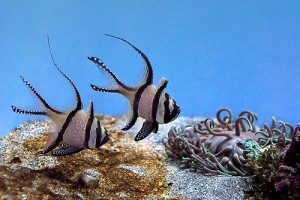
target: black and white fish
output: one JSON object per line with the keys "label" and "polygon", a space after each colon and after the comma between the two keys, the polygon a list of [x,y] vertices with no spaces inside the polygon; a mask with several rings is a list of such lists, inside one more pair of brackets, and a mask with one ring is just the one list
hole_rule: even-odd
{"label": "black and white fish", "polygon": [[145,63],[145,68],[144,77],[141,84],[136,87],[130,87],[121,82],[107,67],[99,58],[93,57],[88,57],[88,59],[95,63],[98,67],[103,69],[111,78],[115,84],[115,89],[94,86],[96,85],[91,84],[92,89],[96,91],[105,92],[117,93],[121,94],[126,97],[129,101],[131,106],[130,118],[126,125],[122,130],[129,130],[135,123],[138,117],[144,118],[145,120],[141,129],[135,138],[136,142],[145,138],[152,132],[156,133],[158,130],[158,124],[165,124],[170,122],[177,118],[180,112],[180,108],[175,101],[164,90],[166,87],[168,82],[166,78],[162,78],[157,87],[153,85],[153,71],[150,62],[144,53],[127,41],[121,38],[110,35],[106,35],[123,41],[129,45],[139,53]]}
{"label": "black and white fish", "polygon": [[[109,140],[109,136],[105,128],[100,122],[100,115],[94,115],[93,103],[90,101],[87,112],[82,109],[82,103],[80,95],[76,87],[69,77],[66,76],[58,67],[54,61],[49,44],[50,53],[54,64],[58,70],[69,82],[74,90],[76,97],[76,107],[68,111],[60,111],[52,107],[48,104],[31,84],[21,76],[22,80],[25,84],[35,95],[40,101],[43,105],[45,109],[44,111],[31,111],[25,110],[12,106],[12,110],[17,113],[23,114],[40,115],[48,116],[51,120],[50,126],[51,130],[46,146],[43,150],[39,151],[40,154],[44,154],[50,152],[56,156],[62,156],[71,154],[76,153],[86,148],[91,149],[97,149]],[[59,144],[61,144],[60,149],[54,150]]]}

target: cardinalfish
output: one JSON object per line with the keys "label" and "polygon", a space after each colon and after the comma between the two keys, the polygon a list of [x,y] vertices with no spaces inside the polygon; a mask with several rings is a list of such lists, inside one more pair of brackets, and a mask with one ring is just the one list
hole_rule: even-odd
{"label": "cardinalfish", "polygon": [[141,84],[136,87],[130,87],[126,85],[119,80],[114,73],[110,71],[106,65],[98,58],[94,57],[88,57],[88,59],[95,63],[98,67],[104,70],[109,76],[112,80],[115,85],[113,89],[111,88],[99,87],[91,84],[92,89],[96,91],[103,92],[118,93],[122,95],[127,98],[130,103],[131,107],[129,114],[129,119],[125,127],[121,129],[125,131],[129,130],[135,123],[138,117],[145,119],[141,129],[135,137],[135,141],[141,140],[145,138],[152,132],[157,133],[159,124],[165,124],[170,122],[177,118],[180,112],[180,108],[177,104],[175,100],[173,100],[169,94],[164,91],[167,86],[168,82],[166,78],[162,78],[159,83],[157,87],[153,85],[153,72],[152,67],[149,60],[143,52],[129,42],[121,38],[110,35],[106,35],[122,41],[129,45],[141,56],[145,63],[145,68],[144,77]]}
{"label": "cardinalfish", "polygon": [[[54,65],[57,69],[63,76],[71,85],[75,93],[76,99],[76,107],[68,111],[60,111],[50,106],[31,84],[21,76],[21,79],[25,84],[35,95],[43,105],[45,110],[43,111],[31,111],[25,110],[12,106],[12,110],[17,113],[23,114],[38,115],[42,115],[46,116],[52,120],[50,125],[51,129],[48,140],[44,149],[37,153],[45,154],[51,151],[52,155],[58,156],[62,156],[71,154],[79,152],[86,148],[91,149],[96,149],[103,145],[109,140],[109,136],[105,128],[100,122],[100,115],[94,115],[93,103],[91,100],[86,113],[82,108],[82,103],[80,95],[78,90],[70,78],[62,72],[55,62],[52,55],[49,41],[48,37],[48,44],[50,52],[51,57]],[[55,150],[55,148],[60,144],[61,144],[59,149]]]}

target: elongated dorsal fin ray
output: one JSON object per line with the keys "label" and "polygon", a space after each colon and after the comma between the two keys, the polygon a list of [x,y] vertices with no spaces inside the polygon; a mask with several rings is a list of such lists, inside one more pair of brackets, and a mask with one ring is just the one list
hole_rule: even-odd
{"label": "elongated dorsal fin ray", "polygon": [[150,62],[146,55],[140,50],[132,44],[126,40],[113,35],[105,34],[107,36],[115,38],[120,40],[123,41],[129,45],[137,51],[141,57],[142,57],[145,62],[145,67],[146,67],[144,75],[144,80],[142,81],[142,85],[151,85],[153,82],[153,70]]}
{"label": "elongated dorsal fin ray", "polygon": [[111,91],[109,92],[121,92],[122,89],[128,90],[132,90],[132,88],[126,85],[119,80],[116,76],[99,58],[95,57],[90,57],[89,55],[88,59],[96,64],[96,66],[105,71],[110,77],[112,81],[116,84],[117,88],[115,89],[108,89],[108,88],[106,89]]}
{"label": "elongated dorsal fin ray", "polygon": [[82,109],[82,103],[81,98],[79,92],[77,88],[70,78],[60,70],[60,69],[55,62],[51,49],[49,37],[47,34],[48,44],[48,46],[51,58],[54,65],[57,69],[69,82],[72,86],[76,96],[76,101],[77,101],[76,105],[75,110],[79,110]]}
{"label": "elongated dorsal fin ray", "polygon": [[130,129],[135,123],[138,117],[138,112],[139,102],[143,92],[144,92],[144,90],[149,86],[144,84],[145,85],[143,85],[136,91],[131,109],[129,113],[130,115],[130,119],[127,124],[122,130],[125,131]]}
{"label": "elongated dorsal fin ray", "polygon": [[21,79],[24,83],[35,95],[40,101],[43,105],[46,108],[50,110],[55,113],[59,114],[63,113],[62,112],[55,109],[50,106],[45,100],[37,91],[28,81],[23,78],[25,77],[20,76]]}
{"label": "elongated dorsal fin ray", "polygon": [[20,114],[24,114],[37,115],[46,115],[46,112],[44,111],[30,111],[21,109],[14,106],[11,106],[13,111]]}

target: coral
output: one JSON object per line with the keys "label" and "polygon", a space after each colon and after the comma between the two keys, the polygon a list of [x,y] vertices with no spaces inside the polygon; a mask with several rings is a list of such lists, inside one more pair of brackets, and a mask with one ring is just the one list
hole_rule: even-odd
{"label": "coral", "polygon": [[282,153],[280,159],[281,157],[281,162],[278,171],[278,179],[274,184],[275,188],[275,192],[274,192],[278,197],[278,195],[282,196],[286,196],[290,199],[299,199],[300,197],[300,125],[299,123],[295,129],[293,136],[292,141],[285,149]]}
{"label": "coral", "polygon": [[252,195],[257,199],[281,199],[279,200],[300,199],[300,139],[300,124],[298,124],[292,136],[292,141],[285,148],[281,153],[272,145],[268,150],[262,153],[260,159],[252,159],[248,162],[251,168],[254,175],[256,175],[256,179],[253,186],[255,191]]}
{"label": "coral", "polygon": [[300,162],[300,124],[298,124],[296,128],[292,138],[292,142],[288,145],[287,146],[281,156],[282,161],[284,165],[287,165],[293,167],[297,167],[297,163],[299,166]]}
{"label": "coral", "polygon": [[[264,128],[258,131],[253,122],[258,119],[254,113],[247,111],[241,112],[238,118],[234,121],[232,118],[232,112],[228,109],[225,108],[218,111],[216,116],[217,122],[209,118],[196,124],[178,128],[173,127],[168,134],[168,138],[164,139],[163,143],[167,154],[170,158],[181,159],[185,163],[205,173],[212,173],[232,175],[248,175],[249,173],[248,167],[249,167],[247,158],[252,156],[258,158],[260,153],[266,150],[270,144],[276,143],[279,146],[284,146],[291,141],[284,136],[291,135],[293,131],[293,127],[289,124],[279,121],[279,125],[278,128],[275,118],[272,119],[272,123],[270,127],[266,124],[264,124]],[[288,127],[290,129],[289,134],[287,131]]]}
{"label": "coral", "polygon": [[255,181],[253,185],[253,192],[248,194],[255,197],[255,199],[264,199],[268,197],[266,196],[270,196],[270,191],[274,188],[273,184],[277,177],[279,164],[280,153],[275,146],[276,145],[270,145],[268,149],[263,152],[260,153],[260,157],[261,158],[257,159],[253,157],[248,159],[249,171],[251,174],[255,175]]}

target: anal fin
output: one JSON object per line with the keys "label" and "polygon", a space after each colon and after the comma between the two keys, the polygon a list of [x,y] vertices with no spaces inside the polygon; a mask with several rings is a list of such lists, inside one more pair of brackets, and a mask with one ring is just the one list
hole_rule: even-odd
{"label": "anal fin", "polygon": [[52,155],[57,156],[61,156],[70,155],[81,151],[85,148],[81,148],[68,145],[69,146],[65,146],[57,150],[53,150],[51,151]]}
{"label": "anal fin", "polygon": [[157,122],[153,122],[149,121],[146,120],[143,124],[142,128],[141,129],[137,135],[136,134],[135,141],[139,141],[147,137],[151,132],[155,132],[156,133],[158,129],[158,124]]}

